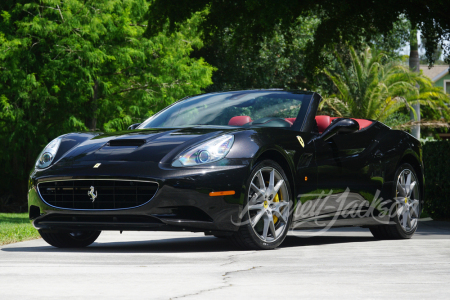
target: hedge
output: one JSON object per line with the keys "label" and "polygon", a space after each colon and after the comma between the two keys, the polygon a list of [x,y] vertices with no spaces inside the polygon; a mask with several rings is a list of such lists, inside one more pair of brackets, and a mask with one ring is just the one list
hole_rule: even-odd
{"label": "hedge", "polygon": [[423,145],[423,157],[425,181],[425,203],[424,210],[435,219],[450,219],[450,141],[438,141],[436,142],[428,142]]}

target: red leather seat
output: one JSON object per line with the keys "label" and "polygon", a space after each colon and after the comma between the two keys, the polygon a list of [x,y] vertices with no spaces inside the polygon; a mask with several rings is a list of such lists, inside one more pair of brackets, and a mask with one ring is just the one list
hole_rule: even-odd
{"label": "red leather seat", "polygon": [[290,125],[292,126],[296,119],[297,118],[285,118],[286,121],[292,124]]}
{"label": "red leather seat", "polygon": [[[317,122],[319,133],[323,133],[324,130],[330,125],[333,120],[339,118],[337,117],[332,117],[323,115],[319,115],[315,117],[316,122]],[[252,122],[251,118],[248,116],[236,116],[232,118],[231,118],[228,124],[228,125],[235,126],[241,126],[248,123]],[[369,120],[363,119],[352,119],[358,122],[360,129],[366,128],[366,127],[370,126],[373,122]],[[286,121],[292,124],[295,122],[296,118],[285,118]]]}
{"label": "red leather seat", "polygon": [[251,118],[248,116],[237,116],[233,117],[229,120],[228,125],[235,126],[241,126],[250,122],[252,122]]}
{"label": "red leather seat", "polygon": [[338,117],[330,117],[331,122],[334,120],[340,118]]}
{"label": "red leather seat", "polygon": [[316,116],[315,119],[317,123],[319,133],[323,133],[324,130],[331,124],[331,120],[330,116],[320,115],[318,116]]}

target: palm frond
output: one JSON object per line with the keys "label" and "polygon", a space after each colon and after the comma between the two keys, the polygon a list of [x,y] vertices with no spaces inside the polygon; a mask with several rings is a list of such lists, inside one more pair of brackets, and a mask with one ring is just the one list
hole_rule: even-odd
{"label": "palm frond", "polygon": [[348,46],[351,67],[347,68],[341,56],[336,51],[334,54],[342,70],[341,74],[324,70],[325,74],[330,78],[340,94],[327,98],[321,105],[320,109],[328,107],[335,115],[368,118],[383,121],[390,115],[402,109],[406,109],[412,112],[417,117],[412,105],[419,104],[435,110],[445,111],[446,116],[450,116],[450,99],[441,88],[435,87],[430,79],[422,74],[414,73],[404,66],[389,60],[383,52],[373,52],[367,47],[363,52],[358,54],[353,47]]}

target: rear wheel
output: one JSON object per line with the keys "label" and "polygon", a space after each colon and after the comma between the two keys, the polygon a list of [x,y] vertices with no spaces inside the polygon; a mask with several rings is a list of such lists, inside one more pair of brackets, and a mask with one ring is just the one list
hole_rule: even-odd
{"label": "rear wheel", "polygon": [[418,225],[418,221],[420,214],[420,195],[419,182],[413,167],[409,164],[405,163],[398,168],[395,175],[396,181],[393,193],[396,207],[395,214],[393,217],[395,224],[393,225],[383,225],[369,228],[374,237],[378,239],[408,239],[412,237],[417,229]]}
{"label": "rear wheel", "polygon": [[90,245],[97,239],[101,232],[102,231],[65,232],[45,232],[39,231],[42,238],[49,244],[55,247],[62,248],[79,248],[86,247]]}
{"label": "rear wheel", "polygon": [[247,199],[241,221],[241,225],[238,231],[233,234],[230,238],[234,243],[243,248],[248,249],[273,249],[279,246],[283,241],[288,231],[290,224],[290,214],[289,209],[291,205],[291,194],[287,178],[283,170],[276,162],[270,160],[266,160],[257,164],[249,177],[247,184]]}

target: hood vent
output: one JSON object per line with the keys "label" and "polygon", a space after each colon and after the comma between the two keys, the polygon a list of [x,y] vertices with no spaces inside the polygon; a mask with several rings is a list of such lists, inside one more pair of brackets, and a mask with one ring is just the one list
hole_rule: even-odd
{"label": "hood vent", "polygon": [[110,140],[109,142],[109,146],[138,146],[138,147],[143,145],[147,142],[146,141],[145,139],[117,139],[113,140]]}

